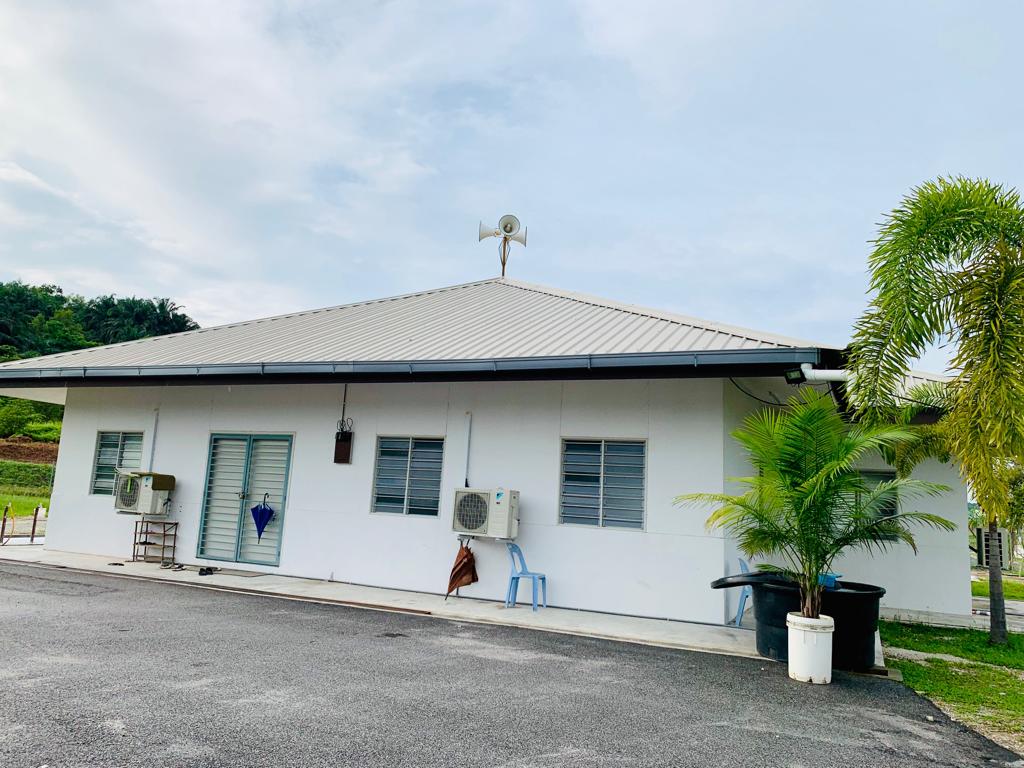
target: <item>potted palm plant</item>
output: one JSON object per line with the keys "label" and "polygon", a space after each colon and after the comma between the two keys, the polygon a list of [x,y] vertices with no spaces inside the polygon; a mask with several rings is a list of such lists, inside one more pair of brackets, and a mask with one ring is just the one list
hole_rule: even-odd
{"label": "potted palm plant", "polygon": [[797,585],[800,597],[800,611],[787,615],[790,678],[824,684],[831,681],[831,646],[832,618],[821,613],[824,584],[836,558],[845,550],[857,548],[881,552],[901,542],[917,549],[910,527],[916,523],[952,531],[956,527],[950,521],[931,514],[902,510],[897,502],[946,492],[947,487],[901,477],[874,484],[858,469],[864,460],[917,439],[912,430],[892,425],[862,425],[845,420],[830,396],[806,388],[789,400],[785,407],[754,412],[732,435],[744,449],[754,473],[749,477],[731,479],[743,488],[742,494],[701,493],[678,496],[677,503],[717,506],[707,521],[709,529],[720,528],[735,538],[741,551],[748,557],[769,560],[760,569],[775,571]]}

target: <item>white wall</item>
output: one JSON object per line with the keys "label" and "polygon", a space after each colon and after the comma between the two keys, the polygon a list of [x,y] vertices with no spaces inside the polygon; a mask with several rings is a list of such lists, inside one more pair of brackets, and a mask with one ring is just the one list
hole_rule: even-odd
{"label": "white wall", "polygon": [[[762,406],[724,380],[695,380],[350,385],[348,413],[356,424],[353,464],[333,464],[333,436],[342,398],[340,385],[232,386],[70,389],[47,534],[47,547],[122,557],[130,556],[133,519],[113,513],[111,497],[88,494],[97,430],[144,431],[144,464],[150,453],[156,410],[160,411],[153,469],[177,476],[174,519],[180,521],[178,561],[199,564],[195,557],[209,437],[213,431],[294,434],[292,469],[279,568],[240,568],[439,593],[444,590],[457,545],[450,523],[453,490],[464,483],[467,411],[474,412],[470,482],[477,487],[502,486],[521,490],[521,542],[531,568],[548,573],[551,605],[718,623],[732,617],[737,590],[711,591],[709,581],[738,569],[734,543],[704,530],[705,510],[675,507],[671,500],[680,493],[724,490],[724,478],[749,471],[741,451],[728,436],[746,414]],[[886,587],[886,606],[957,613],[970,612],[968,552],[965,546],[966,497],[953,468],[932,462],[921,468],[920,477],[956,488],[926,508],[957,522],[957,533],[920,530],[918,557],[904,546],[881,557],[854,553],[836,565],[846,577]],[[557,521],[561,438],[640,438],[648,441],[645,530],[639,531],[559,525]],[[370,513],[376,435],[445,436],[441,512],[437,519]],[[462,590],[463,595],[501,600],[509,571],[504,546],[481,539],[474,545],[481,582]],[[794,391],[779,380],[741,380],[740,384],[761,397],[783,399]]]}
{"label": "white wall", "polygon": [[[834,570],[850,580],[878,585],[887,589],[882,606],[937,612],[967,614],[971,612],[970,578],[970,554],[967,545],[967,503],[966,490],[954,466],[928,460],[913,473],[916,478],[950,487],[951,491],[938,497],[906,503],[915,510],[937,514],[958,524],[954,532],[946,532],[920,526],[914,528],[919,552],[916,556],[910,547],[899,543],[882,555],[853,550],[843,556],[834,564]],[[738,427],[747,415],[765,406],[727,381],[724,392],[726,433]],[[797,391],[778,379],[741,379],[736,382],[750,393],[770,402],[783,402]],[[749,466],[735,442],[730,439],[726,443],[725,466],[727,476],[743,476],[749,473]],[[731,541],[726,543],[726,556],[733,569],[739,555]],[[889,470],[879,456],[864,463],[864,469]]]}
{"label": "white wall", "polygon": [[[725,592],[709,590],[708,583],[726,572],[725,541],[704,531],[704,513],[671,504],[679,492],[722,491],[724,441],[722,380],[631,381],[350,385],[347,415],[355,421],[354,463],[336,466],[332,461],[335,424],[340,415],[341,385],[293,385],[70,389],[46,540],[49,548],[125,557],[130,555],[133,519],[113,513],[111,497],[88,495],[97,430],[144,431],[144,464],[151,448],[156,411],[160,411],[153,469],[177,476],[174,519],[180,521],[178,562],[199,563],[195,556],[209,436],[218,431],[293,433],[293,460],[279,568],[241,568],[442,593],[458,546],[450,525],[453,490],[464,485],[467,410],[474,414],[470,480],[475,487],[503,486],[521,491],[520,542],[531,568],[548,573],[549,603],[560,606],[717,623],[726,620]],[[648,441],[645,531],[558,525],[559,469],[561,438],[640,438]],[[436,518],[375,514],[370,511],[376,435],[446,436],[440,517]],[[503,544],[480,540],[475,545],[480,582],[462,590],[462,595],[501,600],[507,583],[508,563]]]}
{"label": "white wall", "polygon": [[[918,549],[917,556],[908,545],[898,544],[888,553],[872,555],[862,551],[849,552],[836,562],[835,570],[851,580],[878,584],[888,591],[881,604],[886,607],[961,614],[971,614],[970,565],[967,530],[968,526],[966,489],[954,468],[932,460],[921,465],[914,473],[915,478],[947,486],[952,490],[938,497],[901,502],[904,509],[936,514],[958,524],[955,531],[947,532],[921,526],[914,528]],[[883,469],[884,465],[876,460],[869,469]]]}

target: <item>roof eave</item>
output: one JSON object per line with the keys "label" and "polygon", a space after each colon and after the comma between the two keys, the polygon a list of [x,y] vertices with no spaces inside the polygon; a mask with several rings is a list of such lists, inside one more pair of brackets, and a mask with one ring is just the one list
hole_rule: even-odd
{"label": "roof eave", "polygon": [[186,384],[237,380],[262,383],[281,383],[294,380],[416,380],[466,377],[474,379],[587,377],[592,378],[639,378],[645,375],[692,377],[750,374],[772,375],[786,368],[804,363],[816,364],[835,359],[838,350],[813,347],[681,352],[632,353],[459,360],[359,361],[146,366],[31,368],[0,369],[0,381],[5,386],[90,386],[171,383]]}

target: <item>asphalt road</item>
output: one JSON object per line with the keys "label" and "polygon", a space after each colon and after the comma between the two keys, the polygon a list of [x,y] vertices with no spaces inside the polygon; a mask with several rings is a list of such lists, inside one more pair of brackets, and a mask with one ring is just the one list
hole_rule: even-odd
{"label": "asphalt road", "polygon": [[676,651],[498,627],[453,623],[424,617],[303,603],[31,566],[0,564],[0,766],[87,766],[496,766],[543,768],[558,766],[991,766],[1012,762],[1016,757],[943,716],[936,708],[895,682],[839,674],[832,686],[810,686],[789,681],[784,666],[754,660]]}

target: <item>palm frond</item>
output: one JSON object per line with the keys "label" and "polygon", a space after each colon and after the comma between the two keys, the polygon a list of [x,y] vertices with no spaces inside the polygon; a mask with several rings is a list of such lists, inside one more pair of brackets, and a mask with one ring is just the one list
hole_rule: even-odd
{"label": "palm frond", "polygon": [[887,514],[897,498],[910,499],[935,495],[949,490],[943,486],[899,477],[871,488],[857,466],[867,457],[914,441],[915,432],[903,426],[851,424],[843,418],[830,396],[808,389],[790,399],[785,410],[766,410],[750,415],[733,435],[744,448],[757,474],[733,479],[742,489],[740,493],[696,493],[679,496],[675,503],[713,507],[707,521],[708,528],[724,530],[748,557],[771,557],[782,562],[778,567],[795,578],[805,590],[819,590],[817,576],[830,569],[833,560],[846,548],[884,550],[900,542],[916,546],[909,525],[953,526],[937,516],[916,512]]}
{"label": "palm frond", "polygon": [[898,407],[895,400],[911,361],[921,355],[927,345],[949,330],[951,315],[960,304],[961,272],[980,255],[991,251],[1000,242],[1019,249],[1024,242],[1024,213],[1018,193],[982,179],[940,178],[917,188],[885,219],[869,260],[875,297],[865,315],[856,323],[850,359],[851,375],[850,398],[865,417],[890,416]]}

